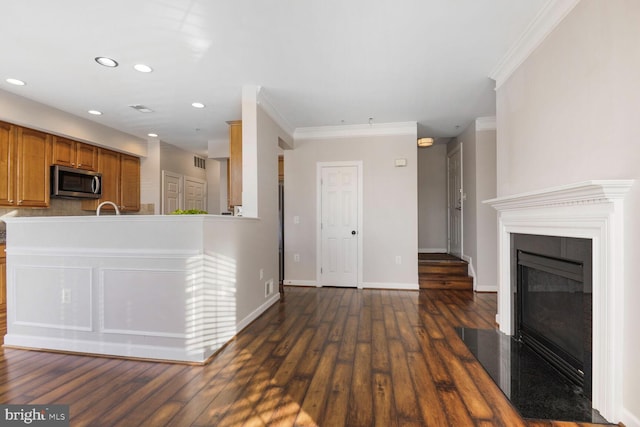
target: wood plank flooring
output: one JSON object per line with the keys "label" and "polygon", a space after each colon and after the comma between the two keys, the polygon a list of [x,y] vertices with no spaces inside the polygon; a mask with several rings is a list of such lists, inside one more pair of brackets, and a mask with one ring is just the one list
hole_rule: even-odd
{"label": "wood plank flooring", "polygon": [[4,349],[0,357],[0,403],[70,404],[71,426],[322,426],[472,426],[583,427],[587,424],[523,420],[456,335],[454,326],[493,328],[496,309],[496,294],[478,294],[468,291],[397,291],[286,287],[286,300],[274,306],[237,336],[209,365],[203,367]]}

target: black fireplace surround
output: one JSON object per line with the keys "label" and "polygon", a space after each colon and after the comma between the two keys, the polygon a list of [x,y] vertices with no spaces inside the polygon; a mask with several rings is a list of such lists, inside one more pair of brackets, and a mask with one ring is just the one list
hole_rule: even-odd
{"label": "black fireplace surround", "polygon": [[591,399],[592,379],[592,245],[591,239],[519,234],[511,234],[511,262],[514,322],[515,337],[545,359],[556,369],[577,385],[581,387],[585,396]]}

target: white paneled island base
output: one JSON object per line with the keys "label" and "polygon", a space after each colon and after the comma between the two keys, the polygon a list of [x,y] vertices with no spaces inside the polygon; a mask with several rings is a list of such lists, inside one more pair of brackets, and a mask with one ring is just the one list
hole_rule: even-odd
{"label": "white paneled island base", "polygon": [[3,340],[6,346],[198,363],[203,363],[239,331],[279,299],[277,286],[272,286],[277,273],[277,246],[273,252],[275,256],[265,258],[265,250],[255,237],[264,225],[259,219],[205,215],[183,216],[132,216],[3,218],[7,224],[7,334]]}

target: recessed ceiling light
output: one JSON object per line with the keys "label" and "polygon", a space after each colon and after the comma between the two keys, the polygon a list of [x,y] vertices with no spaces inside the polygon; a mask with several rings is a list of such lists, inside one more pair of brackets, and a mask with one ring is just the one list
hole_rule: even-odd
{"label": "recessed ceiling light", "polygon": [[8,78],[5,80],[9,83],[13,85],[22,86],[26,85],[26,83],[24,81],[12,78]]}
{"label": "recessed ceiling light", "polygon": [[119,66],[118,62],[111,58],[105,57],[96,57],[95,60],[99,64],[104,66],[113,68]]}
{"label": "recessed ceiling light", "polygon": [[154,138],[158,137],[158,134],[154,133],[148,133],[147,135],[150,137],[154,137]]}
{"label": "recessed ceiling light", "polygon": [[200,108],[198,109],[205,108],[205,104],[199,102],[195,102],[191,104],[194,108]]}
{"label": "recessed ceiling light", "polygon": [[145,73],[149,73],[153,71],[153,70],[150,66],[143,64],[137,64],[133,66],[135,67],[133,68],[140,72]]}
{"label": "recessed ceiling light", "polygon": [[101,111],[95,110],[88,110],[88,113],[94,115],[102,115],[103,113]]}

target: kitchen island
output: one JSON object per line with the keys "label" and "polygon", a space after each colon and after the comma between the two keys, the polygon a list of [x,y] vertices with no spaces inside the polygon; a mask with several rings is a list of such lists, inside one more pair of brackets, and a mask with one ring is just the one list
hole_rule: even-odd
{"label": "kitchen island", "polygon": [[107,216],[2,218],[7,224],[7,334],[4,339],[5,346],[196,363],[204,363],[241,329],[280,299],[274,281],[278,271],[277,237],[275,226],[273,236],[263,230],[272,228],[259,219],[211,215],[113,215]]}

